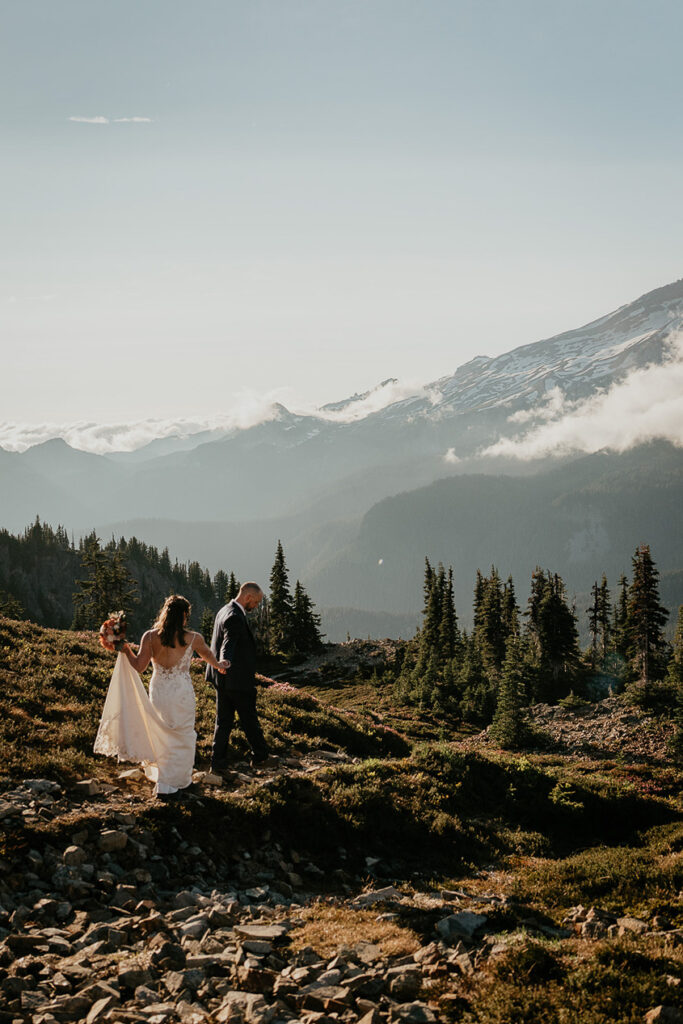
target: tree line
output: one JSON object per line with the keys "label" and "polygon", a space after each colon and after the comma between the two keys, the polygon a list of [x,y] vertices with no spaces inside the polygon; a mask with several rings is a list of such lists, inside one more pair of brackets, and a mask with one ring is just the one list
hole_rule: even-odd
{"label": "tree line", "polygon": [[[41,624],[61,628],[96,629],[112,610],[125,610],[129,621],[129,635],[133,637],[148,629],[165,598],[172,593],[182,593],[193,605],[191,625],[210,640],[216,610],[237,595],[241,583],[233,571],[219,570],[213,575],[197,561],[172,562],[167,548],[160,550],[134,537],[114,539],[103,543],[94,531],[75,543],[62,526],[53,528],[37,519],[19,536],[0,530],[0,613],[15,618],[29,618]],[[254,629],[260,653],[286,659],[309,654],[321,645],[320,618],[302,584],[298,580],[291,594],[284,552],[278,541],[270,588],[254,617]]]}
{"label": "tree line", "polygon": [[579,648],[577,615],[560,574],[537,567],[532,574],[528,601],[523,611],[518,603],[512,577],[502,580],[494,565],[487,575],[477,571],[473,597],[473,625],[470,631],[460,628],[454,600],[453,570],[426,560],[423,583],[424,603],[422,624],[415,638],[403,645],[393,670],[395,694],[400,701],[438,711],[447,711],[478,725],[492,724],[501,737],[520,732],[524,706],[539,702],[553,703],[570,695],[596,697],[628,687],[634,699],[651,706],[663,697],[668,702],[681,672],[683,627],[680,621],[673,652],[663,633],[668,613],[659,600],[658,573],[648,545],[642,544],[632,556],[632,579],[621,576],[615,601],[604,575],[593,584],[587,616],[591,643],[585,652]]}

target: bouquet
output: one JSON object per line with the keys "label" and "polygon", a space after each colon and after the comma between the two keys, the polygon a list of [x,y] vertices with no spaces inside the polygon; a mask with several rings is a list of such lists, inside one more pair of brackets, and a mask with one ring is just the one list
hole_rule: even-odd
{"label": "bouquet", "polygon": [[126,632],[127,626],[126,615],[124,611],[119,611],[110,613],[110,617],[101,625],[99,632],[99,641],[104,648],[110,651],[121,651],[126,641]]}

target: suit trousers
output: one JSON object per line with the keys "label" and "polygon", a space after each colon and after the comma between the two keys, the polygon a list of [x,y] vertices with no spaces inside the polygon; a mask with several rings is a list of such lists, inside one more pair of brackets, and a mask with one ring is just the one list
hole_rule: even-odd
{"label": "suit trousers", "polygon": [[219,770],[226,767],[230,737],[236,714],[255,758],[259,759],[267,756],[269,751],[258,717],[256,707],[256,690],[240,691],[228,689],[221,679],[216,685],[216,722],[213,740],[212,759],[212,768]]}

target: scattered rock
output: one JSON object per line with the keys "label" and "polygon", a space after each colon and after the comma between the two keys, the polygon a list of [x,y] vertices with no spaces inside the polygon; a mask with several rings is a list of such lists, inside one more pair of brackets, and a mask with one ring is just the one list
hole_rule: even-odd
{"label": "scattered rock", "polygon": [[98,842],[98,846],[102,852],[109,853],[122,850],[126,847],[128,840],[128,834],[119,830],[105,830],[100,835]]}

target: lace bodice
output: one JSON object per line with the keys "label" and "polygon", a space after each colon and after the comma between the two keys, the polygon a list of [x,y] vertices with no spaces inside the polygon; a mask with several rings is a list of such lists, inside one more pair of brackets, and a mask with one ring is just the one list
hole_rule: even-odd
{"label": "lace bodice", "polygon": [[189,677],[189,672],[193,649],[193,641],[190,641],[184,653],[178,662],[173,666],[168,668],[161,665],[153,659],[153,677],[160,682],[169,682],[175,677]]}

